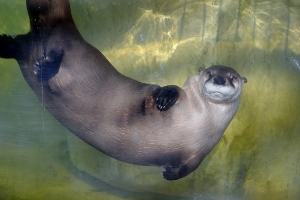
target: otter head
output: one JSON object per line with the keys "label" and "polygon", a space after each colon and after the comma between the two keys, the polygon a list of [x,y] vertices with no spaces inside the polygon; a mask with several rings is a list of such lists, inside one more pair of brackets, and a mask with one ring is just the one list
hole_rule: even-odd
{"label": "otter head", "polygon": [[199,69],[201,79],[200,88],[203,96],[210,101],[214,103],[229,103],[234,101],[238,99],[241,93],[243,83],[247,82],[246,78],[242,77],[233,69],[229,67],[219,65],[215,65],[210,67],[206,69],[202,68]]}

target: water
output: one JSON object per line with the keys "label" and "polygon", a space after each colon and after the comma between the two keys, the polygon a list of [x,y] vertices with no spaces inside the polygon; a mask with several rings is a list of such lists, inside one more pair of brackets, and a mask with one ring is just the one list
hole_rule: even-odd
{"label": "water", "polygon": [[[220,64],[231,66],[248,79],[248,83],[244,87],[241,104],[238,112],[219,143],[195,172],[181,180],[169,182],[161,178],[161,168],[137,166],[120,162],[108,157],[93,149],[72,135],[45,110],[25,82],[15,61],[0,59],[0,185],[0,199],[146,199],[300,199],[300,193],[300,102],[300,13],[300,3],[296,0],[251,1],[247,0],[174,0],[170,1],[150,0],[123,1],[119,0],[84,1],[72,0],[71,5],[75,22],[84,38],[103,52],[116,68],[124,74],[140,81],[162,85],[173,84],[182,85],[188,76],[196,73],[199,67]],[[24,1],[0,1],[0,19],[0,32],[12,34],[25,33],[30,29]]]}

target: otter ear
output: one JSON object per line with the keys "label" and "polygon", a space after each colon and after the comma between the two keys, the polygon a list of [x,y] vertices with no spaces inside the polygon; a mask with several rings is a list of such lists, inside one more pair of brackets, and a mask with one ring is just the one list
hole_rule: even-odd
{"label": "otter ear", "polygon": [[206,69],[204,67],[200,67],[198,70],[199,73],[204,70]]}
{"label": "otter ear", "polygon": [[247,83],[247,79],[245,77],[241,77],[241,78],[243,82],[243,83]]}

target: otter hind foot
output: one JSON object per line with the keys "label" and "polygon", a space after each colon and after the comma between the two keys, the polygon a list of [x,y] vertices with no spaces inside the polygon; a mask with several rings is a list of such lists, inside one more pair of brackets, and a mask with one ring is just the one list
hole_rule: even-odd
{"label": "otter hind foot", "polygon": [[156,104],[156,108],[161,111],[165,111],[171,108],[176,102],[178,98],[179,94],[177,90],[176,86],[165,86],[155,90],[153,94],[153,98],[155,99]]}
{"label": "otter hind foot", "polygon": [[19,53],[20,48],[18,42],[11,36],[5,34],[1,34],[3,35],[0,35],[0,57],[5,58],[16,58]]}
{"label": "otter hind foot", "polygon": [[176,180],[181,178],[187,175],[185,174],[188,174],[187,169],[188,171],[188,167],[187,166],[183,164],[184,165],[177,166],[179,167],[170,166],[166,166],[164,171],[163,172],[163,177],[167,180]]}
{"label": "otter hind foot", "polygon": [[57,51],[51,50],[48,55],[46,55],[44,54],[42,58],[37,59],[35,64],[34,65],[34,72],[37,77],[37,80],[40,82],[46,82],[48,81],[54,76],[58,73],[60,66],[64,53],[64,51],[63,50]]}

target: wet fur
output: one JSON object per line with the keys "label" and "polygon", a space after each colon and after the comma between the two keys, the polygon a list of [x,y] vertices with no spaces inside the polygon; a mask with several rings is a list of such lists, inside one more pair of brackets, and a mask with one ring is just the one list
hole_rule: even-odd
{"label": "wet fur", "polygon": [[[84,40],[78,31],[72,19],[69,2],[65,0],[27,0],[27,7],[30,20],[31,30],[28,34],[15,36],[15,38],[5,35],[0,36],[0,58],[15,58],[19,64],[25,79],[50,113],[72,132],[87,143],[110,156],[125,162],[141,165],[155,165],[164,167],[163,177],[169,180],[175,180],[183,177],[194,171],[205,157],[217,143],[236,112],[239,104],[239,96],[231,102],[209,102],[202,93],[201,87],[204,83],[202,79],[207,71],[201,70],[199,75],[191,76],[182,88],[175,86],[168,86],[162,87],[141,83],[120,74],[99,51]],[[240,82],[242,77],[238,77]]]}

